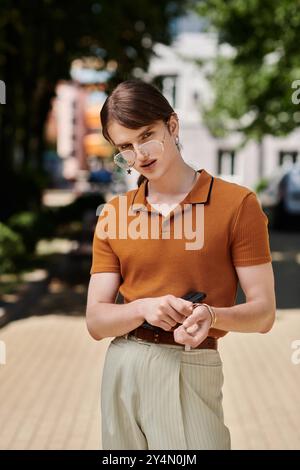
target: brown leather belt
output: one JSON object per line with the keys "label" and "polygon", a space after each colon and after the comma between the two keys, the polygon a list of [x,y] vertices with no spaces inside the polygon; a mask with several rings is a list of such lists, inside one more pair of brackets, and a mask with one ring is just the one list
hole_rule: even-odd
{"label": "brown leather belt", "polygon": [[[184,346],[184,345],[175,342],[173,334],[163,330],[156,331],[144,328],[140,326],[134,330],[131,331],[124,337],[133,336],[139,339],[155,343],[168,344]],[[217,350],[217,339],[212,337],[207,337],[203,342],[196,347],[191,349],[213,349]]]}

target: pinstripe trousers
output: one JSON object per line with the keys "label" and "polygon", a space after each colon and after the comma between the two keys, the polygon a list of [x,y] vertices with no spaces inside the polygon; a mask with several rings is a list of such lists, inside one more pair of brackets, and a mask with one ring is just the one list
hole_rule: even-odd
{"label": "pinstripe trousers", "polygon": [[101,412],[102,450],[127,449],[131,450],[142,449],[175,450],[230,449],[230,432],[223,422],[222,395],[223,377],[222,362],[218,351],[210,349],[196,349],[186,352],[183,346],[159,344],[138,340],[133,337],[117,337],[109,344],[104,363],[101,388]]}

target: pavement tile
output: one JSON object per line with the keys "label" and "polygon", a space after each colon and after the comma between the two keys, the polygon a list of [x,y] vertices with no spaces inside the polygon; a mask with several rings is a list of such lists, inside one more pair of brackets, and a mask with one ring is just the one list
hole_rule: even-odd
{"label": "pavement tile", "polygon": [[[100,425],[100,384],[105,353],[111,338],[97,342],[91,339],[87,331],[84,318],[59,315],[35,316],[11,323],[0,330],[0,340],[5,342],[7,350],[7,363],[0,366],[0,449],[99,449],[101,444]],[[224,379],[223,398],[225,421],[230,429],[233,449],[300,449],[300,402],[299,398],[300,380],[300,366],[292,363],[292,341],[300,338],[300,310],[278,310],[276,322],[271,332],[264,335],[260,334],[230,333],[220,340],[220,353],[223,360]]]}

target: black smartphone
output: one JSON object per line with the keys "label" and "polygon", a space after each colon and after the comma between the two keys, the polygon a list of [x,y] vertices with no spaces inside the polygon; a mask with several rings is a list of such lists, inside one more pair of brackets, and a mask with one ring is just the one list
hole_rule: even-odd
{"label": "black smartphone", "polygon": [[[190,301],[194,303],[201,302],[206,296],[207,295],[203,292],[199,291],[190,291],[190,292],[181,297],[182,298],[185,300],[186,300]],[[159,328],[152,325],[146,321],[141,325],[143,328],[147,328],[153,330],[159,330]]]}
{"label": "black smartphone", "polygon": [[194,303],[200,302],[206,297],[206,293],[199,291],[192,291],[181,297],[184,299],[190,301]]}

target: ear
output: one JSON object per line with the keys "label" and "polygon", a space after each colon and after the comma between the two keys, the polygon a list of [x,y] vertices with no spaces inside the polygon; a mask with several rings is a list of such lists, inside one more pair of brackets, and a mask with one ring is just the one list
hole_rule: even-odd
{"label": "ear", "polygon": [[168,124],[170,134],[176,136],[174,135],[178,135],[179,125],[178,121],[178,117],[176,113],[174,113],[170,116],[169,121],[169,126]]}

